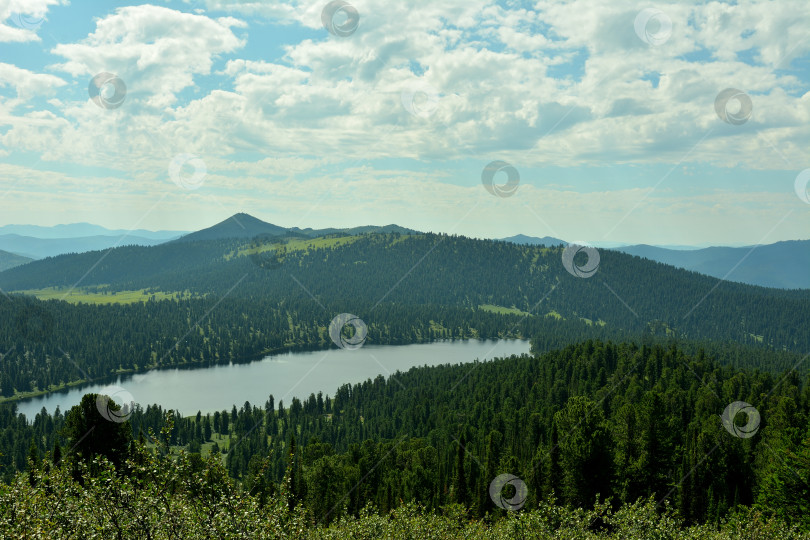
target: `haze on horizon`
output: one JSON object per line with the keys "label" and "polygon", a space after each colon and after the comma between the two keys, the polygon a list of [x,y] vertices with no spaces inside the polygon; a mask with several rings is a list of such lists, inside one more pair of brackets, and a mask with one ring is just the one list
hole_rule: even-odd
{"label": "haze on horizon", "polygon": [[[199,230],[241,211],[283,227],[319,228],[395,224],[413,229],[494,238],[522,234],[601,243],[642,243],[662,245],[747,245],[810,237],[810,199],[802,172],[810,168],[806,150],[810,141],[810,41],[807,37],[810,12],[802,1],[670,4],[653,11],[603,0],[531,3],[450,1],[392,6],[380,1],[354,2],[360,22],[344,36],[328,32],[322,19],[323,2],[196,1],[73,3],[62,0],[0,0],[0,187],[4,211],[0,224],[52,225],[85,221],[112,229]],[[493,186],[503,185],[511,173],[517,188],[487,189],[481,184],[490,166]]]}

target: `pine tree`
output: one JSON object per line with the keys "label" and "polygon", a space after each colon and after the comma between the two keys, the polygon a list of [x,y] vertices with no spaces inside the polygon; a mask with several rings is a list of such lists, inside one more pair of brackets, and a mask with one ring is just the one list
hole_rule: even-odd
{"label": "pine tree", "polygon": [[11,379],[5,373],[0,376],[0,396],[6,397],[10,397],[14,395],[14,390]]}
{"label": "pine tree", "polygon": [[290,439],[288,457],[288,462],[281,488],[282,495],[286,500],[287,505],[289,512],[293,511],[298,501],[298,479],[296,457],[296,446],[294,434]]}
{"label": "pine tree", "polygon": [[54,465],[58,467],[61,463],[62,451],[58,441],[54,441],[54,445],[52,455],[52,460]]}
{"label": "pine tree", "polygon": [[465,507],[469,505],[467,486],[467,481],[465,471],[465,455],[466,439],[463,434],[462,437],[457,446],[456,467],[455,481],[453,485],[455,501],[456,502],[465,506]]}
{"label": "pine tree", "polygon": [[28,463],[29,473],[28,477],[30,485],[34,488],[36,485],[36,473],[39,466],[39,452],[36,445],[34,441],[32,440],[30,445],[28,459]]}
{"label": "pine tree", "polygon": [[559,496],[562,474],[560,463],[558,427],[556,421],[552,421],[547,464],[547,469],[545,473],[545,482],[543,490],[545,498],[553,496]]}

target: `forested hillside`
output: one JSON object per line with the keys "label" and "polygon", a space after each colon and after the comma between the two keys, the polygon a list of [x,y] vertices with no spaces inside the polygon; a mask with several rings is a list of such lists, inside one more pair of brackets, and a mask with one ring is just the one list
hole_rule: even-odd
{"label": "forested hillside", "polygon": [[[676,346],[641,346],[590,341],[538,356],[524,356],[468,365],[419,368],[336,390],[333,396],[313,395],[304,402],[244,404],[214,415],[189,417],[155,407],[137,408],[126,423],[114,423],[100,417],[93,394],[64,415],[39,414],[31,426],[6,406],[1,416],[3,472],[15,486],[0,488],[0,497],[49,497],[69,488],[72,504],[85,508],[105,493],[127,507],[110,509],[121,520],[106,527],[144,527],[132,519],[164,485],[174,499],[160,503],[179,512],[197,512],[211,504],[225,512],[223,524],[247,528],[233,508],[254,507],[260,517],[251,527],[276,526],[279,519],[298,520],[301,528],[331,525],[333,532],[369,523],[368,506],[384,515],[399,507],[398,513],[377,523],[378,528],[397,515],[418,522],[452,507],[458,527],[474,526],[468,519],[499,522],[492,531],[514,530],[516,519],[547,533],[618,535],[632,531],[631,521],[661,527],[660,539],[696,533],[681,527],[695,525],[705,534],[721,523],[730,538],[747,530],[774,531],[793,526],[810,531],[806,501],[810,500],[810,388],[793,372],[776,375],[721,366],[724,359],[686,354]],[[510,473],[525,485],[525,496],[507,518],[489,490],[494,477]],[[133,441],[140,440],[186,455],[156,471],[148,462],[165,459]],[[229,503],[221,499],[225,469],[242,489]],[[62,467],[55,472],[38,461],[45,452]],[[745,402],[747,413],[727,412],[735,402]],[[36,518],[13,517],[7,512],[5,526]],[[71,475],[86,486],[79,491],[69,487]],[[29,476],[12,480],[14,470],[29,469]],[[105,455],[114,465],[91,461],[93,455]],[[85,437],[93,426],[107,434]],[[515,501],[516,491],[504,491],[503,499]],[[360,521],[344,522],[343,517],[360,516]],[[208,520],[218,511],[207,509]]]}
{"label": "forested hillside", "polygon": [[12,268],[25,264],[31,261],[31,258],[0,250],[0,271],[6,270]]}
{"label": "forested hillside", "polygon": [[[354,313],[368,325],[368,343],[399,344],[459,338],[533,337],[536,352],[591,338],[622,340],[629,338],[686,339],[703,342],[747,344],[769,350],[802,353],[810,348],[810,291],[788,291],[760,288],[725,282],[615,252],[602,252],[598,270],[592,278],[574,277],[562,264],[562,249],[527,246],[442,235],[372,234],[310,239],[219,240],[171,243],[152,247],[123,247],[104,253],[97,252],[51,258],[0,273],[0,287],[7,291],[56,286],[69,290],[75,284],[89,295],[142,290],[144,302],[125,305],[73,305],[57,301],[42,302],[15,294],[0,297],[0,342],[5,368],[0,378],[0,398],[58,389],[68,383],[103,379],[114,374],[171,366],[224,364],[251,360],[273,351],[330,347],[327,325],[339,313]],[[786,360],[770,366],[762,358],[737,364],[784,370]],[[150,301],[150,291],[174,294],[174,300]]]}

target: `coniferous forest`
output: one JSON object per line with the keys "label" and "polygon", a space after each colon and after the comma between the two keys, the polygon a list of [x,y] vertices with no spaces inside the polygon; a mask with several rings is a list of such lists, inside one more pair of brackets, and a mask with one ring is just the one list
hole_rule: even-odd
{"label": "coniferous forest", "polygon": [[[86,273],[87,254],[60,256],[1,273],[0,282],[11,290],[77,283],[89,298],[143,289],[143,301],[116,303],[45,301],[15,293],[0,298],[0,331],[4,344],[0,415],[0,528],[6,537],[35,531],[54,537],[88,526],[99,537],[381,537],[625,537],[659,531],[659,537],[723,538],[810,534],[810,398],[805,361],[807,291],[780,291],[723,282],[619,253],[603,254],[598,281],[578,279],[561,268],[562,247],[535,247],[441,235],[382,234],[307,240],[292,238],[210,240],[113,249],[98,268]],[[470,364],[421,367],[287,401],[268,394],[263,403],[242,402],[212,414],[164,409],[158,404],[117,404],[106,396],[87,394],[78,406],[28,418],[17,412],[17,398],[161,367],[203,367],[253,361],[270,352],[334,347],[328,324],[335,312],[357,312],[367,323],[367,342],[389,345],[459,339],[530,338],[532,354]],[[402,288],[388,278],[394,274],[409,278]]]}
{"label": "coniferous forest", "polygon": [[357,0],[0,0],[0,539],[130,540],[401,539],[747,540],[810,539],[810,54],[808,0],[678,0],[653,4],[604,0]]}
{"label": "coniferous forest", "polygon": [[[2,525],[8,536],[32,526],[53,532],[76,526],[76,511],[106,536],[171,537],[176,534],[197,534],[201,528],[229,537],[293,537],[297,534],[336,538],[348,534],[415,534],[429,526],[434,537],[627,537],[653,527],[660,538],[712,538],[796,536],[809,529],[807,506],[810,499],[810,389],[795,373],[732,368],[721,354],[687,353],[675,343],[653,346],[588,340],[559,350],[468,365],[420,368],[337,389],[333,396],[312,395],[306,401],[247,403],[210,415],[183,416],[156,406],[136,407],[125,423],[110,422],[100,416],[94,394],[69,411],[38,415],[30,425],[10,407],[2,409],[3,443],[14,459],[3,452]],[[501,506],[490,494],[491,480],[504,474],[514,475],[524,486],[505,487]],[[727,406],[740,401],[755,409],[728,416]],[[203,457],[201,444],[216,442]],[[520,497],[519,512],[508,505]]]}
{"label": "coniferous forest", "polygon": [[[535,350],[544,351],[591,338],[619,340],[640,336],[708,342],[715,348],[731,342],[771,352],[802,353],[810,348],[809,291],[770,289],[722,281],[617,252],[602,252],[598,275],[582,280],[566,272],[561,263],[563,247],[522,246],[510,243],[443,235],[404,235],[396,234],[366,234],[305,242],[288,238],[176,242],[150,247],[126,246],[107,252],[93,252],[52,257],[0,273],[0,288],[8,292],[60,286],[115,298],[115,292],[141,290],[145,302],[97,305],[35,300],[17,293],[0,297],[0,339],[4,369],[0,381],[0,398],[58,389],[64,386],[159,367],[207,366],[251,361],[276,351],[326,348],[331,345],[327,327],[334,316],[345,311],[356,314],[368,325],[368,344],[403,344],[445,339],[521,337],[534,340]],[[747,365],[787,369],[795,363],[784,357],[776,362],[746,359]],[[175,295],[172,303],[152,299],[156,291]],[[491,305],[507,308],[504,313],[485,309]]]}

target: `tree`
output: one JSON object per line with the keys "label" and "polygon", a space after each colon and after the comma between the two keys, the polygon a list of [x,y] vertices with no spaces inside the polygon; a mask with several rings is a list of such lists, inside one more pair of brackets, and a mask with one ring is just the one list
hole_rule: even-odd
{"label": "tree", "polygon": [[756,506],[767,515],[771,515],[789,523],[799,523],[805,530],[810,530],[810,435],[799,444],[798,448],[783,447],[770,449],[774,465],[767,475],[763,479]]}
{"label": "tree", "polygon": [[36,444],[32,439],[29,450],[28,462],[29,472],[29,482],[32,487],[36,485],[36,472],[38,468],[39,464],[39,453]]}
{"label": "tree", "polygon": [[560,462],[559,437],[558,430],[556,422],[552,422],[548,454],[547,459],[544,463],[544,476],[543,493],[545,497],[559,496],[562,479],[562,474]]}
{"label": "tree", "polygon": [[562,494],[565,501],[574,506],[590,507],[594,502],[598,493],[605,499],[610,493],[610,485],[612,477],[612,465],[611,440],[605,424],[601,407],[583,396],[576,396],[569,399],[565,407],[554,415],[554,420],[558,425],[560,440],[559,444],[562,468]]}
{"label": "tree", "polygon": [[465,472],[465,436],[463,435],[457,446],[456,465],[456,471],[453,486],[455,501],[456,502],[467,507],[469,503],[467,491],[467,482]]}
{"label": "tree", "polygon": [[[102,415],[97,404],[98,394],[85,394],[79,405],[72,407],[66,416],[63,434],[72,449],[71,459],[88,461],[97,455],[102,455],[111,461],[116,468],[120,468],[123,463],[132,438],[131,428],[129,422],[117,422],[109,420]],[[120,407],[111,400],[106,405],[110,410],[119,411]]]}
{"label": "tree", "polygon": [[58,467],[61,463],[62,453],[61,448],[58,441],[54,441],[54,445],[53,449],[52,458],[53,464]]}
{"label": "tree", "polygon": [[0,396],[9,397],[14,395],[14,390],[12,382],[10,378],[5,373],[0,376]]}
{"label": "tree", "polygon": [[292,512],[298,501],[298,473],[297,468],[298,464],[296,458],[296,448],[295,437],[291,436],[289,447],[288,462],[287,469],[282,485],[282,493],[286,500],[289,511]]}

